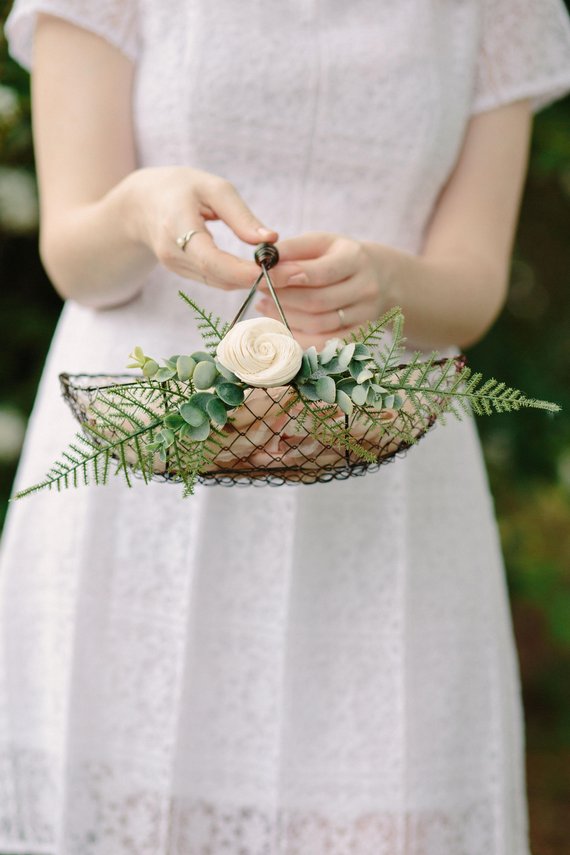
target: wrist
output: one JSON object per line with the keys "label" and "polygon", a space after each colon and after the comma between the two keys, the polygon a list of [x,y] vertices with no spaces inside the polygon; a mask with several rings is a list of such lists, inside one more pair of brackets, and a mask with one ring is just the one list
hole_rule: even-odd
{"label": "wrist", "polygon": [[144,247],[152,254],[147,225],[147,219],[145,215],[144,194],[142,175],[143,170],[137,169],[126,176],[107,194],[106,201],[114,210],[116,219],[121,226],[124,237],[132,246],[140,249]]}
{"label": "wrist", "polygon": [[362,244],[371,261],[375,274],[383,312],[395,306],[400,306],[403,310],[408,302],[409,283],[414,263],[418,263],[418,259],[400,250],[370,241],[363,241]]}

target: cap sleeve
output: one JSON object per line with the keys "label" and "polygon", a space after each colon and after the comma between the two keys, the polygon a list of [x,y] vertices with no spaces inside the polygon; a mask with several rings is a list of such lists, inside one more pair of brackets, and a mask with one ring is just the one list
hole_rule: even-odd
{"label": "cap sleeve", "polygon": [[97,34],[119,49],[131,60],[135,62],[137,52],[136,21],[136,0],[15,0],[12,10],[6,21],[5,32],[10,53],[15,60],[29,71],[33,64],[33,47],[35,26],[38,13],[50,14],[64,19],[77,26]]}
{"label": "cap sleeve", "polygon": [[562,0],[484,0],[481,36],[472,109],[473,113],[485,111],[520,99],[529,98],[535,112],[570,92],[570,19]]}

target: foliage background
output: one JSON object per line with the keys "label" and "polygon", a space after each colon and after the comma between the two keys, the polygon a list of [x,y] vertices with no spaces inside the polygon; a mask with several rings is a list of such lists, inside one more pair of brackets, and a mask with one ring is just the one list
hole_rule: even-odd
{"label": "foliage background", "polygon": [[[564,855],[570,848],[567,820],[570,808],[570,97],[547,109],[536,118],[529,172],[516,244],[508,303],[493,330],[469,354],[472,364],[490,376],[497,374],[510,384],[562,404],[563,414],[552,419],[536,411],[479,421],[502,537],[522,676],[527,729],[528,782],[531,813],[531,831],[535,855]],[[0,526],[4,515],[27,419],[61,304],[42,269],[37,252],[37,202],[35,193],[28,76],[7,57],[5,41],[0,40],[0,305],[2,348],[0,360]],[[0,27],[12,3],[0,1]]]}

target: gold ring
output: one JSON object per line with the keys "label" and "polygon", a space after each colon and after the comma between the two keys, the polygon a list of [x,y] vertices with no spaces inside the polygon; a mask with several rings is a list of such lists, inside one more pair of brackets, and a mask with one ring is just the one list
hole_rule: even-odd
{"label": "gold ring", "polygon": [[177,238],[176,242],[182,251],[185,251],[186,246],[194,235],[200,231],[203,231],[200,229],[193,229],[188,231],[183,235]]}
{"label": "gold ring", "polygon": [[340,325],[341,327],[345,327],[347,326],[345,314],[344,309],[340,308],[336,310],[339,318]]}

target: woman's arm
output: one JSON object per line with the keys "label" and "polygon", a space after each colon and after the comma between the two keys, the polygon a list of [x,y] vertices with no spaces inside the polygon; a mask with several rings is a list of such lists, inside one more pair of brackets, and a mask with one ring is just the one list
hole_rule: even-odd
{"label": "woman's arm", "polygon": [[[402,306],[406,319],[407,337],[418,347],[441,347],[451,344],[470,346],[485,334],[500,312],[507,294],[512,249],[527,165],[531,123],[530,105],[526,100],[477,115],[470,121],[459,160],[436,205],[420,258],[398,253],[389,272],[389,303]],[[373,257],[378,251],[376,245],[367,245]],[[386,263],[380,253],[377,260],[381,268]]]}
{"label": "woman's arm", "polygon": [[243,240],[253,244],[278,237],[275,232],[265,229],[226,180],[184,166],[137,170],[132,120],[133,65],[119,50],[97,36],[56,17],[40,15],[36,31],[32,88],[34,134],[41,207],[40,248],[44,264],[59,294],[96,308],[116,305],[129,300],[140,290],[144,278],[158,261],[182,276],[202,280],[219,287],[248,287],[259,271],[253,262],[245,262],[217,249],[207,232],[195,235],[191,252],[183,253],[175,244],[176,237],[192,228],[204,228],[205,220],[222,218]]}
{"label": "woman's arm", "polygon": [[[531,122],[529,102],[521,101],[473,117],[468,125],[462,149],[455,168],[437,202],[427,230],[422,255],[414,256],[374,242],[361,242],[329,233],[311,233],[279,243],[281,259],[300,264],[304,279],[289,282],[277,266],[275,273],[276,284],[281,288],[280,299],[297,337],[304,343],[322,343],[329,337],[346,335],[347,329],[340,328],[338,309],[342,309],[348,326],[353,328],[376,318],[392,305],[400,305],[405,313],[408,344],[425,349],[470,345],[483,336],[498,314],[506,296],[511,253],[527,164]],[[272,305],[265,299],[260,305],[260,310],[273,315]]]}

